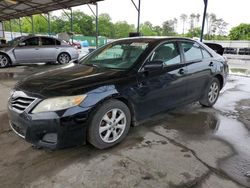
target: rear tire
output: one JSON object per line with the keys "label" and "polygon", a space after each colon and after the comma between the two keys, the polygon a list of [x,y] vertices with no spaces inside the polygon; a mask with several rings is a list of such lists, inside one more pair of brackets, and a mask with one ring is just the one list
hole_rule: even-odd
{"label": "rear tire", "polygon": [[123,140],[126,136],[128,133],[130,127],[131,121],[131,114],[129,109],[126,104],[118,100],[109,100],[100,106],[94,113],[92,117],[88,131],[88,142],[90,143],[97,148],[102,149],[108,148],[113,146],[117,144]]}
{"label": "rear tire", "polygon": [[200,104],[205,107],[212,107],[216,102],[219,96],[220,88],[221,88],[219,80],[217,78],[213,78],[205,91],[204,97],[199,101]]}
{"label": "rear tire", "polygon": [[10,67],[9,66],[11,65],[11,62],[8,56],[4,54],[1,53],[0,56],[0,68]]}
{"label": "rear tire", "polygon": [[70,62],[71,58],[69,54],[64,52],[62,54],[61,52],[58,56],[57,60],[59,64],[66,64]]}

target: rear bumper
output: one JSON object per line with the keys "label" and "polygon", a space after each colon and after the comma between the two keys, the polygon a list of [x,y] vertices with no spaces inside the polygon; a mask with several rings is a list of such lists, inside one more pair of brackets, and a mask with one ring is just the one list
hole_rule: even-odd
{"label": "rear bumper", "polygon": [[19,136],[29,142],[37,146],[53,149],[63,148],[72,146],[77,145],[86,144],[86,131],[88,123],[88,111],[80,107],[74,107],[59,113],[51,112],[42,113],[38,114],[29,114],[25,112],[19,113],[9,108],[8,113],[10,121],[10,126],[13,131]]}

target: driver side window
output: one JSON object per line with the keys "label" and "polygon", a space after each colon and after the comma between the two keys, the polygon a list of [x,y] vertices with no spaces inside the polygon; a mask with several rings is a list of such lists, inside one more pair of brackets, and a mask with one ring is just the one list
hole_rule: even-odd
{"label": "driver side window", "polygon": [[37,37],[33,37],[28,39],[27,39],[23,41],[25,44],[25,46],[38,46],[39,44],[39,38]]}
{"label": "driver side window", "polygon": [[181,61],[181,59],[179,51],[176,43],[172,42],[168,43],[163,44],[156,49],[153,53],[150,60],[153,61],[161,61],[163,62],[165,66],[176,64],[179,64]]}

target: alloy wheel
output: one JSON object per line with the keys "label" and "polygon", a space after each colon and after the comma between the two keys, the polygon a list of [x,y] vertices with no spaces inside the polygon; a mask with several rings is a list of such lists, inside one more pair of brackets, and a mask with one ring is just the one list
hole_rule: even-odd
{"label": "alloy wheel", "polygon": [[210,103],[214,103],[216,100],[219,94],[219,85],[215,82],[213,82],[210,87],[209,89],[208,98]]}
{"label": "alloy wheel", "polygon": [[0,66],[2,67],[6,67],[8,64],[8,60],[6,56],[2,55],[0,55]]}
{"label": "alloy wheel", "polygon": [[70,60],[70,58],[68,54],[64,53],[62,53],[59,57],[59,61],[61,64],[65,64],[69,62]]}
{"label": "alloy wheel", "polygon": [[102,141],[106,143],[110,143],[114,142],[120,138],[124,131],[126,127],[126,121],[127,121],[125,113],[120,109],[112,109],[105,114],[100,122],[99,127],[99,134]]}

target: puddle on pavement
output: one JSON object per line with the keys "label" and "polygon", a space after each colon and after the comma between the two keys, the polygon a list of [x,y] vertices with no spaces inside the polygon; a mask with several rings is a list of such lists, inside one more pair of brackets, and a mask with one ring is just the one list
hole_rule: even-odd
{"label": "puddle on pavement", "polygon": [[238,120],[221,115],[218,111],[212,109],[207,112],[197,110],[191,113],[186,113],[175,111],[169,113],[170,115],[165,121],[166,129],[177,130],[179,135],[180,139],[187,140],[200,140],[210,138],[217,138],[224,141],[230,145],[234,150],[235,154],[232,156],[224,160],[219,162],[219,167],[225,172],[233,179],[241,184],[245,186],[250,187],[250,178],[246,176],[250,169],[250,134],[248,130],[245,125],[238,121]]}

